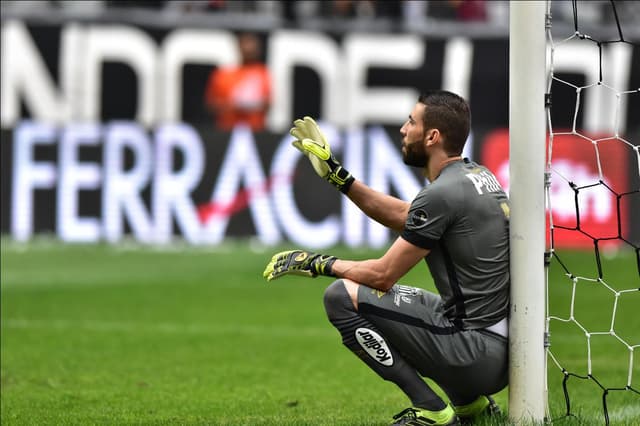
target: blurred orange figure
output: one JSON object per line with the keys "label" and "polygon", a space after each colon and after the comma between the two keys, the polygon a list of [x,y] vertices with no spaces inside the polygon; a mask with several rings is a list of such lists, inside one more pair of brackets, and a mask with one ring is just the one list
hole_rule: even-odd
{"label": "blurred orange figure", "polygon": [[270,74],[268,69],[262,60],[262,49],[261,42],[257,35],[249,33],[244,33],[238,36],[238,44],[241,56],[241,64],[233,67],[221,67],[212,71],[208,80],[205,97],[205,103],[209,112],[213,115],[218,129],[228,131],[238,124],[246,124],[254,131],[259,131],[265,129],[265,120],[271,101],[271,87]]}

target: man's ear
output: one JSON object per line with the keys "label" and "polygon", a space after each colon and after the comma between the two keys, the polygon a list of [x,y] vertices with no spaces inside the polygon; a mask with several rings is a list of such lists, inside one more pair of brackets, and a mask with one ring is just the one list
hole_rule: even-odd
{"label": "man's ear", "polygon": [[434,128],[435,129],[430,129],[425,132],[425,141],[427,146],[431,146],[439,142],[440,140],[440,134],[439,130]]}

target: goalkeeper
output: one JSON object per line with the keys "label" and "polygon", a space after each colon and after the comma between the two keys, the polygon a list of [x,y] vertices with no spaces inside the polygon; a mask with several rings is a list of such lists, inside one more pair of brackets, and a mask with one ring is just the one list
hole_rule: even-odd
{"label": "goalkeeper", "polygon": [[[325,290],[324,303],[328,318],[341,334],[343,343],[383,379],[394,383],[408,396],[412,406],[394,416],[395,425],[445,425],[468,424],[481,417],[499,413],[499,409],[490,396],[506,387],[508,378],[509,238],[509,209],[507,196],[491,172],[484,167],[460,157],[471,126],[468,104],[460,96],[444,91],[434,91],[421,95],[401,130],[403,163],[422,169],[430,183],[410,203],[376,191],[357,180],[337,161],[317,124],[309,117],[295,121],[290,133],[295,139],[293,145],[308,157],[316,172],[348,197],[369,217],[401,234],[381,258],[361,261],[351,261],[298,249],[275,254],[263,273],[268,281],[289,274],[313,277],[324,275],[338,278]],[[439,294],[398,284],[398,280],[425,258]],[[442,400],[422,378],[431,378],[446,393],[447,401]]]}

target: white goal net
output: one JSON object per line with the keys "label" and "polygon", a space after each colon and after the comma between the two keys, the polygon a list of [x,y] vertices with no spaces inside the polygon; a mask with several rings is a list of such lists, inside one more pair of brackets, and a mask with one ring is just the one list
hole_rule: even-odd
{"label": "white goal net", "polygon": [[[570,7],[571,18],[565,36],[555,25],[553,6],[547,17],[547,53],[548,67],[546,100],[547,124],[547,142],[545,188],[547,239],[546,265],[547,275],[546,299],[547,373],[549,395],[564,396],[565,416],[574,416],[582,403],[580,396],[588,393],[597,395],[605,424],[633,424],[633,420],[640,422],[640,319],[640,292],[640,236],[632,234],[631,222],[640,220],[640,117],[626,116],[630,103],[640,102],[640,73],[632,71],[631,65],[634,40],[627,38],[624,28],[628,4],[616,1],[598,2],[561,2],[560,7]],[[589,15],[595,3],[598,8],[598,20]],[[577,249],[563,251],[557,247],[560,240],[563,246]],[[611,402],[613,392],[623,394]],[[562,416],[552,410],[552,417]]]}

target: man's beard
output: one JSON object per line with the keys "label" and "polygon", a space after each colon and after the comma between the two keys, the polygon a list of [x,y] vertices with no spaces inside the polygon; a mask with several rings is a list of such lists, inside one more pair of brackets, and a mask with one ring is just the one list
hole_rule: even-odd
{"label": "man's beard", "polygon": [[404,145],[404,150],[402,151],[403,157],[403,161],[406,165],[415,167],[424,168],[427,164],[428,157],[425,151],[421,140],[417,141],[410,142]]}

